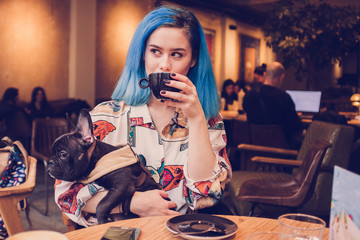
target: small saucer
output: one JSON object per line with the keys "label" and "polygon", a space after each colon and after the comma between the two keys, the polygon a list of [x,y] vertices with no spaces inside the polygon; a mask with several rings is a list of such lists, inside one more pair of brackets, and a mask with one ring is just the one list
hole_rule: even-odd
{"label": "small saucer", "polygon": [[[172,218],[167,221],[166,226],[168,230],[175,234],[182,234],[181,237],[188,239],[202,240],[204,239],[213,240],[224,239],[229,237],[235,234],[238,228],[236,224],[232,221],[228,219],[221,217],[208,214],[189,214],[177,216]],[[186,232],[182,226],[187,225],[191,225],[199,222],[207,222],[212,224],[218,229],[223,231],[217,232],[211,231],[203,233],[195,234],[186,234]]]}

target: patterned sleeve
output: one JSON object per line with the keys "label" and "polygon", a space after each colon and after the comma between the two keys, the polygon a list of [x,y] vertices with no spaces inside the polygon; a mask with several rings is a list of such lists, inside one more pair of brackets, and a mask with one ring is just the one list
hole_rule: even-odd
{"label": "patterned sleeve", "polygon": [[212,147],[218,163],[214,171],[213,177],[206,181],[193,181],[188,175],[186,170],[186,166],[184,166],[184,173],[186,181],[186,187],[184,190],[185,197],[191,209],[200,209],[212,206],[222,199],[226,183],[230,181],[232,174],[231,166],[228,158],[226,150],[226,146],[227,140],[223,121],[220,115],[214,119],[210,119],[208,122],[208,130]]}
{"label": "patterned sleeve", "polygon": [[90,199],[93,195],[99,191],[103,191],[104,188],[94,183],[92,183],[85,185],[81,183],[77,182],[71,182],[56,180],[55,185],[55,197],[56,203],[59,207],[70,219],[78,224],[86,227],[97,224],[96,218],[92,217],[93,214],[85,214],[82,210],[85,206],[86,201]]}

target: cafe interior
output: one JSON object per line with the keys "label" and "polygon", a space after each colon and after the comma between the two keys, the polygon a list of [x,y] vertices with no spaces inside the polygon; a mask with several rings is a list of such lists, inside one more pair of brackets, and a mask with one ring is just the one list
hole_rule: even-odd
{"label": "cafe interior", "polygon": [[[51,154],[50,149],[52,143],[58,136],[67,131],[65,115],[76,118],[81,108],[91,109],[101,102],[109,100],[125,64],[127,50],[137,25],[148,12],[161,5],[181,6],[190,9],[199,20],[204,32],[219,95],[226,79],[245,81],[248,85],[254,81],[255,67],[280,61],[286,69],[282,87],[293,99],[297,113],[303,125],[302,140],[296,149],[290,147],[279,125],[258,125],[247,121],[246,113],[240,104],[236,110],[221,110],[227,137],[227,152],[233,171],[232,178],[225,188],[223,201],[235,216],[246,216],[270,219],[277,219],[280,215],[288,213],[299,213],[317,216],[326,222],[326,228],[330,226],[334,169],[337,166],[360,175],[360,16],[360,2],[356,0],[311,0],[307,1],[257,0],[140,0],[0,0],[0,63],[1,95],[10,87],[18,89],[19,105],[24,107],[31,102],[32,90],[38,86],[42,87],[53,110],[53,117],[25,123],[19,118],[11,121],[12,126],[5,126],[5,120],[1,119],[0,135],[20,140],[28,154],[38,161],[30,161],[27,189],[20,197],[14,192],[0,194],[0,215],[10,214],[3,207],[16,203],[24,197],[28,198],[27,211],[20,211],[20,219],[13,216],[3,218],[12,229],[9,235],[30,230],[50,230],[65,233],[76,226],[63,216],[53,200],[53,180],[49,178],[44,170]],[[245,239],[238,224],[236,239]],[[70,239],[83,239],[75,235],[66,235]],[[10,129],[19,129],[13,136]],[[28,225],[28,216],[34,225]],[[51,226],[45,225],[55,219]]]}

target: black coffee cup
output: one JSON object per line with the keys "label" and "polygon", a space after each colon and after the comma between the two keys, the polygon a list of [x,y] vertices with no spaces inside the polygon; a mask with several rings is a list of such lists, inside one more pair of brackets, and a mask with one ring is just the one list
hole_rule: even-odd
{"label": "black coffee cup", "polygon": [[176,80],[171,77],[171,73],[162,72],[158,73],[153,73],[149,74],[148,78],[144,78],[140,79],[139,84],[139,85],[142,89],[146,89],[149,86],[154,96],[158,99],[168,99],[173,100],[173,99],[166,97],[162,96],[160,93],[162,90],[175,92],[179,92],[181,90],[179,89],[168,86],[164,83],[164,80]]}

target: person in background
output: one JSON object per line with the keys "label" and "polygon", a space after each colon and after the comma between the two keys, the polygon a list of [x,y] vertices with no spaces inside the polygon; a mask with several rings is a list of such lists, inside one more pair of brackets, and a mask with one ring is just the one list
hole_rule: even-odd
{"label": "person in background", "polygon": [[[231,168],[226,152],[226,136],[223,121],[219,113],[219,101],[211,63],[204,35],[200,24],[194,15],[187,9],[162,6],[149,13],[138,25],[129,48],[125,66],[112,96],[112,101],[102,103],[95,107],[91,113],[95,131],[95,137],[102,141],[116,146],[129,144],[153,175],[154,180],[163,185],[163,190],[153,190],[135,193],[130,199],[129,212],[141,217],[159,215],[174,215],[195,212],[224,213],[225,206],[221,201],[225,185],[231,178]],[[89,226],[97,223],[94,215],[96,207],[107,191],[95,183],[85,184],[57,180],[55,186],[55,202],[69,218],[83,226]],[[149,89],[140,89],[139,80],[155,72],[169,72],[174,80],[165,81],[167,85],[182,90],[179,92],[161,91],[161,95],[176,101],[156,99]],[[117,206],[111,213],[121,213],[121,206]]]}
{"label": "person in background", "polygon": [[254,79],[252,83],[250,84],[250,88],[255,88],[264,84],[266,68],[267,66],[266,64],[262,64],[262,65],[255,68],[254,73]]}
{"label": "person in background", "polygon": [[39,118],[49,118],[53,116],[53,110],[52,106],[48,103],[45,91],[42,87],[35,87],[32,92],[32,94],[31,103],[28,105],[27,110],[30,115],[32,119]]}
{"label": "person in background", "polygon": [[10,111],[14,111],[20,108],[17,103],[18,103],[19,98],[18,94],[18,90],[19,89],[10,87],[6,89],[3,95],[1,103],[0,116],[0,117],[4,117],[6,115],[10,113]]}
{"label": "person in background", "polygon": [[237,99],[238,101],[237,95],[234,91],[235,84],[233,80],[232,79],[228,79],[224,81],[221,93],[221,98],[222,110],[229,111],[236,111],[238,110],[238,106]]}
{"label": "person in background", "polygon": [[2,135],[7,136],[14,141],[19,140],[23,144],[27,151],[31,150],[30,149],[31,125],[31,120],[29,115],[25,111],[19,104],[19,96],[17,88],[10,87],[6,89],[3,95],[2,100],[0,104],[0,121],[4,124],[2,131],[3,131]]}
{"label": "person in background", "polygon": [[278,124],[283,128],[284,134],[291,148],[295,149],[299,149],[302,139],[302,130],[303,128],[302,123],[295,109],[295,104],[289,95],[284,90],[280,89],[285,75],[285,69],[281,63],[277,62],[273,62],[267,66],[267,71],[266,69],[264,84],[252,89],[245,94],[243,104],[244,110],[247,115],[247,120],[249,123],[262,124]]}

